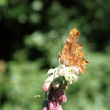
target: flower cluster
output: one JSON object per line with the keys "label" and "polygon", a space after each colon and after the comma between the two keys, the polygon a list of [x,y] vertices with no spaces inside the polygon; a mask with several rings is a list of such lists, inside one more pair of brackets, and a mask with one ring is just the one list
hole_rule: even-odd
{"label": "flower cluster", "polygon": [[77,81],[78,77],[79,69],[73,66],[67,67],[64,65],[60,65],[60,66],[54,69],[49,69],[48,74],[47,72],[48,77],[45,82],[44,86],[43,87],[43,91],[44,89],[46,96],[45,94],[44,102],[42,108],[42,110],[63,110],[61,104],[66,102],[67,99],[65,94],[64,91],[65,90],[68,88],[68,84],[72,84],[73,82]]}

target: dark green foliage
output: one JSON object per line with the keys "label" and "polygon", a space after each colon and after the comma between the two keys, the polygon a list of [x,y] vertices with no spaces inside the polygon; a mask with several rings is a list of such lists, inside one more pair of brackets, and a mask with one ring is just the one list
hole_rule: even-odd
{"label": "dark green foliage", "polygon": [[[59,36],[61,47],[62,48],[69,33],[73,28],[77,28],[81,32],[80,39],[81,43],[84,45],[85,57],[91,62],[87,66],[85,74],[80,74],[78,81],[71,85],[66,92],[67,98],[68,98],[67,103],[63,105],[64,110],[110,110],[110,47],[110,4],[110,0],[83,0],[79,1],[75,0],[0,0],[0,63],[0,110],[40,110],[42,106],[43,91],[42,87],[46,78],[45,74],[49,68],[59,66],[59,61],[58,57],[59,47],[57,43],[57,35]],[[35,95],[41,95],[41,98],[34,98]]]}

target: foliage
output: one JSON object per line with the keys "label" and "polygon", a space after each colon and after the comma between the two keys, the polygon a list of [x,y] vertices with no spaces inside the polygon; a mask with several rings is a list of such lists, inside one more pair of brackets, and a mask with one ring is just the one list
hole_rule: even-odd
{"label": "foliage", "polygon": [[[90,62],[87,67],[85,74],[80,74],[77,82],[70,86],[66,93],[68,99],[66,104],[63,105],[64,110],[99,110],[109,110],[110,108],[109,101],[110,103],[110,79],[109,81],[110,73],[110,67],[109,69],[110,61],[110,40],[109,27],[110,23],[109,21],[110,17],[109,12],[110,14],[110,1],[108,0],[105,1],[101,0],[92,1],[88,0],[81,0],[80,2],[76,0],[64,0],[66,1],[60,0],[31,0],[0,0],[0,34],[1,38],[0,43],[1,50],[0,71],[0,110],[37,110],[41,109],[43,91],[42,89],[44,81],[47,77],[45,75],[50,66],[54,67],[58,66],[58,56],[59,48],[57,42],[57,35],[59,36],[61,47],[64,43],[70,30],[76,27],[81,33],[80,40],[84,46],[85,55]],[[41,98],[37,98],[33,97],[37,94],[41,95]]]}

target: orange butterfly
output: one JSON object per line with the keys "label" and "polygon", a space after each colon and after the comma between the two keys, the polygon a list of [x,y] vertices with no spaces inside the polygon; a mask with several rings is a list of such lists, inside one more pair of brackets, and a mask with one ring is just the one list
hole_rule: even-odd
{"label": "orange butterfly", "polygon": [[85,66],[87,62],[88,63],[90,62],[86,60],[85,60],[84,56],[84,52],[82,50],[83,45],[79,42],[78,38],[80,34],[80,32],[79,32],[74,28],[69,34],[66,40],[66,42],[62,51],[62,54],[60,51],[59,54],[60,62],[65,64],[67,66],[73,66],[77,67],[80,71],[80,72],[84,73],[86,68]]}

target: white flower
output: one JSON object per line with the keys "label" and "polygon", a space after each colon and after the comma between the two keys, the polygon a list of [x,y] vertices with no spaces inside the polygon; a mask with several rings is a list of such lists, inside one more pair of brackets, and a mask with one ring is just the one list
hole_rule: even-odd
{"label": "white flower", "polygon": [[53,75],[51,75],[45,80],[45,84],[46,83],[52,82],[54,78],[53,79]]}
{"label": "white flower", "polygon": [[73,79],[73,81],[77,81],[78,77],[76,74],[71,74],[71,75]]}

